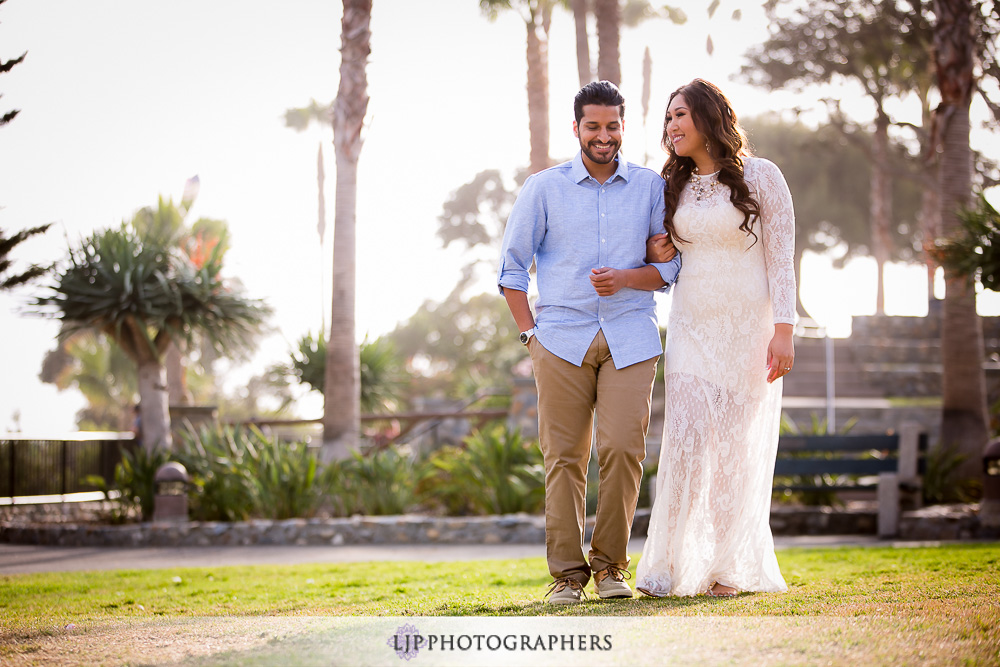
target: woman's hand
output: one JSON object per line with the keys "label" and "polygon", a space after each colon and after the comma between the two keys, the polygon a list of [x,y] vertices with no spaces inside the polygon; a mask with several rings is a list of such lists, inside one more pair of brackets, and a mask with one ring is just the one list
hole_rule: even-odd
{"label": "woman's hand", "polygon": [[665,263],[671,261],[676,254],[676,250],[672,242],[666,234],[656,234],[648,239],[646,245],[646,255],[645,259],[646,263]]}
{"label": "woman's hand", "polygon": [[767,382],[771,383],[775,380],[787,374],[792,369],[794,360],[793,327],[789,324],[775,324],[775,333],[768,347],[767,363],[768,373]]}

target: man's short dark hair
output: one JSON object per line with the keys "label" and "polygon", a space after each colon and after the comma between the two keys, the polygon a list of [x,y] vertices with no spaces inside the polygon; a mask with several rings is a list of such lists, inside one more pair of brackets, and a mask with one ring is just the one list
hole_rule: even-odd
{"label": "man's short dark hair", "polygon": [[586,84],[575,96],[574,105],[575,120],[578,124],[583,116],[583,106],[591,104],[595,104],[603,106],[618,106],[620,118],[624,119],[625,101],[618,87],[610,81],[604,80]]}

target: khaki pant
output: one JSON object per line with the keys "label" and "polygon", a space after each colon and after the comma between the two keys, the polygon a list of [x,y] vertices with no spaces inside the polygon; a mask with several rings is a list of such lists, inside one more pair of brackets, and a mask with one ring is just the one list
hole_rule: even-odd
{"label": "khaki pant", "polygon": [[[628,567],[627,547],[639,492],[657,357],[620,369],[615,368],[604,334],[599,330],[580,367],[553,355],[533,337],[528,344],[538,393],[539,437],[546,472],[545,489],[546,552],[550,573],[554,578],[571,577],[586,585],[592,573],[613,565],[623,569]],[[595,411],[597,424],[596,445],[600,472],[595,527],[588,559],[584,557],[583,545],[586,507],[586,474],[590,458]]]}

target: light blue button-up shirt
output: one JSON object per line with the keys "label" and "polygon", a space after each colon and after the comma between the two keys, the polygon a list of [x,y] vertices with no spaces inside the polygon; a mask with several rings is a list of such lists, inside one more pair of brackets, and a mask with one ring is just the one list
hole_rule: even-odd
{"label": "light blue button-up shirt", "polygon": [[[528,292],[531,261],[536,260],[539,297],[536,303],[535,334],[546,350],[579,367],[597,332],[603,329],[615,366],[619,369],[654,357],[662,353],[652,291],[624,288],[609,297],[599,297],[589,279],[593,268],[633,269],[645,266],[646,242],[651,235],[664,232],[663,179],[653,171],[625,161],[619,152],[617,171],[602,185],[588,173],[580,153],[572,160],[528,177],[507,220],[498,273],[498,286]],[[667,284],[658,291],[666,292],[675,280],[681,265],[679,254],[670,263],[654,264]]]}

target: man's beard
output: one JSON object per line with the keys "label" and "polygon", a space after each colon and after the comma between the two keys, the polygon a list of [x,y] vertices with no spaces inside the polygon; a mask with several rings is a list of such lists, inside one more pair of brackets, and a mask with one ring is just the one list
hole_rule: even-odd
{"label": "man's beard", "polygon": [[583,145],[581,142],[581,148],[586,156],[592,161],[597,164],[608,164],[614,161],[620,149],[620,143],[616,142],[610,142],[610,149],[607,153],[608,157],[602,157],[591,150],[590,145]]}

